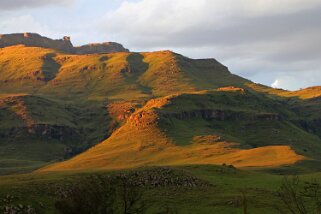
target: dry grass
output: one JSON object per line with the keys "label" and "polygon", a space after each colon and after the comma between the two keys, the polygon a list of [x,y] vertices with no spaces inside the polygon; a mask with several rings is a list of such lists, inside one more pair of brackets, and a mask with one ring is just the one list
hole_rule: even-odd
{"label": "dry grass", "polygon": [[302,99],[302,100],[315,98],[321,96],[321,88],[320,86],[310,87],[305,89],[301,89],[296,91],[289,91],[281,89],[271,88],[263,85],[251,83],[252,84],[247,84],[246,86],[256,91],[279,96],[282,97],[294,97]]}
{"label": "dry grass", "polygon": [[130,140],[126,142],[117,144],[117,141],[113,141],[113,136],[111,139],[68,161],[56,164],[44,168],[39,171],[59,171],[78,170],[101,169],[121,169],[145,166],[158,166],[200,164],[230,164],[239,167],[276,167],[284,165],[294,164],[298,161],[305,159],[302,155],[298,155],[288,146],[269,146],[252,149],[244,149],[232,148],[233,144],[224,142],[220,142],[210,145],[206,144],[200,145],[192,145],[184,147],[176,146],[163,139],[159,139],[161,145],[156,145],[150,142],[150,144],[134,143]]}

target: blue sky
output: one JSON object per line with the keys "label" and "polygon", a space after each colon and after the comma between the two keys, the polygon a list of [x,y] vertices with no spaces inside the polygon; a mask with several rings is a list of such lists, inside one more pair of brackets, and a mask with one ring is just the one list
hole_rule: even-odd
{"label": "blue sky", "polygon": [[321,30],[320,26],[321,14],[321,0],[196,0],[89,0],[0,0],[0,33],[29,32],[36,32],[52,38],[61,38],[66,35],[71,36],[72,42],[76,45],[94,42],[113,41],[121,43],[126,47],[134,51],[151,51],[165,49],[169,49],[187,56],[195,58],[215,58],[230,68],[231,72],[241,75],[254,81],[271,86],[293,90],[314,85],[321,85]]}

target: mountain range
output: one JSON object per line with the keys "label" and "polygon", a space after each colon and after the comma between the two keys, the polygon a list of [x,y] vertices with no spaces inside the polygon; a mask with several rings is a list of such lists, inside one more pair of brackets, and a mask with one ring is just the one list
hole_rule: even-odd
{"label": "mountain range", "polygon": [[171,51],[143,52],[131,52],[118,43],[104,43],[74,47],[68,36],[61,40],[53,40],[33,33],[0,35],[0,173],[5,174],[33,171],[61,171],[99,169],[124,169],[145,166],[158,166],[200,164],[226,164],[238,167],[267,168],[301,164],[309,162],[318,165],[321,160],[321,87],[316,86],[296,91],[289,91],[261,85],[231,73],[228,68],[214,59],[192,59]]}

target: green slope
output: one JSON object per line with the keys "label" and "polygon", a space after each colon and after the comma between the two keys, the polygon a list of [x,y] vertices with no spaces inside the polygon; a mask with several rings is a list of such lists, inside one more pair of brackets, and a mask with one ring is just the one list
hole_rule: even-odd
{"label": "green slope", "polygon": [[[48,49],[19,46],[14,46],[0,49],[0,145],[4,154],[1,158],[3,173],[8,169],[12,173],[19,161],[24,161],[22,168],[31,169],[50,162],[68,158],[89,148],[106,139],[125,124],[133,113],[141,111],[149,100],[170,96],[174,97],[170,104],[156,108],[156,114],[162,119],[155,133],[151,132],[151,136],[159,136],[165,134],[167,139],[175,145],[182,146],[199,141],[206,142],[218,134],[222,139],[239,144],[239,148],[246,149],[271,145],[289,145],[295,149],[297,153],[313,158],[319,158],[320,146],[319,88],[313,88],[296,92],[290,92],[262,86],[230,73],[226,67],[213,59],[191,59],[169,51],[134,53],[93,54],[89,55],[71,55]],[[199,115],[213,111],[222,112],[232,118],[224,120],[205,118]],[[143,132],[136,138],[145,141],[149,141]],[[197,117],[187,117],[183,115],[192,115],[196,113]],[[219,92],[213,90],[221,88]]]}
{"label": "green slope", "polygon": [[[0,197],[3,198],[7,195],[15,197],[12,204],[16,206],[20,204],[25,206],[30,205],[41,213],[58,213],[54,203],[60,199],[60,195],[71,186],[70,184],[79,182],[87,178],[92,178],[98,175],[107,177],[120,174],[123,176],[127,174],[133,177],[130,181],[143,181],[147,184],[139,187],[139,192],[143,195],[142,199],[147,209],[145,214],[153,214],[163,211],[166,213],[166,207],[170,208],[180,214],[196,213],[197,214],[210,214],[214,213],[227,214],[233,213],[238,214],[244,213],[244,195],[246,198],[247,212],[255,214],[273,214],[286,213],[289,211],[283,203],[277,193],[284,180],[284,176],[288,176],[291,179],[290,175],[283,174],[279,175],[262,172],[251,172],[237,169],[226,166],[202,165],[204,166],[188,166],[157,168],[145,168],[123,171],[94,171],[78,173],[55,173],[33,174],[4,176],[0,177]],[[304,193],[304,186],[309,182],[316,182],[320,184],[321,173],[299,175],[300,181],[298,191]],[[306,197],[304,203],[307,207],[308,213],[314,213],[313,205],[314,201]],[[195,185],[191,187],[187,184],[192,183],[191,178],[201,184],[207,184],[208,186]],[[166,183],[168,180],[168,185],[150,185],[155,179],[157,183]],[[184,182],[172,185],[171,181],[179,180]],[[87,195],[82,195],[85,200],[90,200]],[[172,173],[166,174],[167,170]]]}
{"label": "green slope", "polygon": [[[295,158],[292,152],[281,153],[284,148],[279,146],[287,146],[294,149],[296,153],[316,162],[321,162],[321,138],[298,125],[302,117],[291,109],[291,105],[276,99],[269,99],[266,95],[258,94],[248,90],[233,88],[223,88],[223,89],[190,93],[177,94],[151,100],[144,106],[131,115],[127,122],[109,138],[98,145],[70,160],[45,167],[42,171],[51,171],[95,169],[112,169],[127,168],[150,165],[204,164],[208,163],[217,164],[227,163],[242,167],[270,166],[275,167],[294,163],[301,159],[299,157]],[[262,154],[271,156],[263,157]],[[262,165],[266,161],[266,165]]]}

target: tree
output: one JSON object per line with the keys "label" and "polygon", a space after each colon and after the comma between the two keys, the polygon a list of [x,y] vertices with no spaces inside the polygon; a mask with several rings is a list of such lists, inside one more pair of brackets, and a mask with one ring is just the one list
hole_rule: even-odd
{"label": "tree", "polygon": [[134,185],[131,181],[125,174],[121,174],[115,178],[115,182],[117,187],[117,194],[119,197],[120,206],[117,207],[121,209],[119,213],[126,214],[140,214],[145,212],[145,205],[142,199],[142,193],[139,188]]}
{"label": "tree", "polygon": [[321,185],[317,181],[305,182],[305,185],[301,184],[298,176],[294,176],[290,179],[285,177],[279,190],[278,195],[287,209],[291,214],[305,214],[309,213],[321,214]]}
{"label": "tree", "polygon": [[285,177],[278,192],[278,195],[290,213],[295,214],[307,214],[307,212],[305,204],[299,190],[299,177],[297,176],[293,176],[292,179]]}
{"label": "tree", "polygon": [[60,198],[56,203],[55,206],[58,211],[63,214],[143,214],[145,211],[145,205],[142,199],[142,191],[131,182],[126,175],[121,175],[112,177],[99,175],[94,175],[80,181],[75,182],[64,188]]}
{"label": "tree", "polygon": [[55,206],[60,213],[65,214],[113,214],[113,205],[115,198],[115,190],[110,183],[105,177],[101,176],[91,176],[84,180],[73,183],[68,187],[64,189],[64,193],[61,199],[56,202]]}

